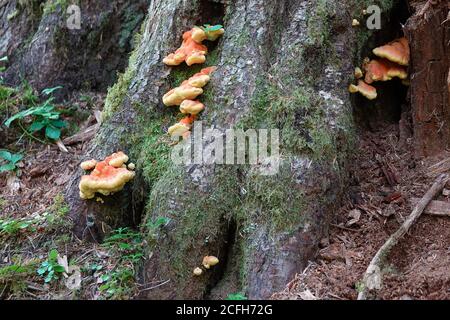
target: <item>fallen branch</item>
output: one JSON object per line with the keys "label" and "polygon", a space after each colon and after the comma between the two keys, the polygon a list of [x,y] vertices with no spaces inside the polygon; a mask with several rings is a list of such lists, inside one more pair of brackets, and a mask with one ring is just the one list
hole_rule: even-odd
{"label": "fallen branch", "polygon": [[[447,216],[450,217],[450,203],[445,201],[438,201],[434,200],[429,203],[429,204],[424,210],[424,214],[443,217]],[[420,200],[419,198],[412,198],[411,201],[412,205],[416,205]]]}
{"label": "fallen branch", "polygon": [[99,127],[99,124],[95,124],[87,128],[81,132],[74,135],[63,140],[64,145],[71,145],[84,142],[89,141],[93,138],[97,131]]}
{"label": "fallen branch", "polygon": [[381,269],[383,261],[386,258],[390,251],[409,230],[410,228],[420,216],[428,205],[436,195],[441,192],[449,178],[446,174],[444,174],[439,176],[431,187],[417,204],[410,215],[406,220],[394,234],[392,234],[375,255],[369,265],[364,275],[363,282],[363,287],[361,291],[358,295],[358,300],[366,300],[368,290],[381,289]]}

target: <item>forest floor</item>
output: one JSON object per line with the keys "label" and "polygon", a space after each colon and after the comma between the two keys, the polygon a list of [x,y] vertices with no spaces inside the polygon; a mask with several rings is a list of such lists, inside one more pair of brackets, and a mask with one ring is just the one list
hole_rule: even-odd
{"label": "forest floor", "polygon": [[[63,152],[54,144],[43,144],[23,138],[18,141],[16,132],[6,139],[7,149],[20,149],[25,156],[19,164],[18,175],[0,173],[0,225],[4,224],[0,233],[0,299],[75,299],[132,298],[147,288],[139,288],[135,281],[135,270],[142,256],[142,244],[139,234],[127,229],[120,230],[113,235],[113,239],[103,244],[84,243],[72,235],[62,194],[71,174],[83,159],[89,140],[66,146],[69,152]],[[316,261],[289,283],[285,290],[273,295],[273,299],[356,299],[363,275],[372,257],[388,237],[395,231],[412,210],[411,198],[421,198],[439,173],[439,169],[432,172],[430,166],[448,158],[448,154],[425,160],[414,160],[410,138],[401,142],[398,125],[389,125],[376,132],[362,131],[359,141],[359,149],[353,162],[355,166],[351,170],[351,185],[343,205],[335,216],[328,238],[323,239]],[[450,299],[450,222],[449,218],[423,215],[406,236],[391,252],[384,272],[383,287],[378,293],[378,299]],[[83,119],[68,116],[64,119],[82,131],[96,122],[93,110],[102,108],[104,96],[91,95],[88,99],[75,98],[67,103],[86,113]],[[66,265],[66,270],[49,278],[49,270],[45,270],[45,262]],[[450,201],[449,196],[440,195],[439,200]],[[55,249],[57,253],[56,260],[50,256]]]}
{"label": "forest floor", "polygon": [[[63,193],[70,176],[84,158],[90,139],[67,145],[68,152],[63,152],[54,144],[43,144],[27,137],[18,128],[9,130],[2,144],[7,150],[18,150],[25,156],[18,164],[18,171],[0,173],[0,299],[128,299],[139,293],[138,287],[135,280],[137,265],[142,258],[142,240],[137,232],[124,228],[115,232],[111,238],[102,244],[98,244],[81,241],[72,234],[70,222],[67,218],[68,208],[64,201]],[[74,129],[63,131],[62,139],[73,136],[96,124],[96,120],[93,110],[101,110],[105,95],[89,94],[75,96],[61,107],[65,109],[76,109],[71,115],[66,115],[62,118]],[[57,265],[62,265],[65,270],[58,269]]]}
{"label": "forest floor", "polygon": [[[430,167],[449,157],[449,153],[423,160],[414,160],[411,138],[402,143],[398,124],[379,128],[378,132],[363,132],[360,138],[358,151],[353,162],[355,165],[351,172],[352,181],[346,201],[337,213],[334,223],[330,228],[329,238],[323,239],[317,258],[282,291],[273,295],[273,299],[356,299],[361,286],[361,280],[372,258],[390,235],[396,231],[413,209],[411,198],[421,198],[430,187],[437,176],[444,171],[446,162],[431,168]],[[423,214],[402,240],[390,253],[383,274],[383,287],[377,294],[376,299],[450,299],[450,220],[446,217],[438,217]],[[448,191],[444,189],[443,194],[434,200],[449,201]]]}

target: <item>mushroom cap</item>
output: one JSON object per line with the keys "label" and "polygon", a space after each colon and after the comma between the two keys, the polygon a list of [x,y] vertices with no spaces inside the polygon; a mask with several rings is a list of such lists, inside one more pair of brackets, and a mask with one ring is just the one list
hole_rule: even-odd
{"label": "mushroom cap", "polygon": [[392,80],[395,76],[401,79],[405,79],[409,76],[405,68],[385,59],[381,59],[379,60],[372,60],[368,63],[364,65],[365,72],[366,70],[365,82],[369,84],[373,83],[375,81],[387,81]]}
{"label": "mushroom cap", "polygon": [[194,100],[195,98],[203,93],[203,88],[210,80],[210,74],[217,69],[215,67],[209,67],[203,69],[188,79],[182,82],[180,86],[173,89],[166,93],[163,97],[163,103],[167,106],[174,106],[179,105],[185,100]]}
{"label": "mushroom cap", "polygon": [[219,259],[217,257],[213,256],[205,256],[203,259],[202,265],[207,269],[208,269],[212,266],[214,266],[219,263]]}
{"label": "mushroom cap", "polygon": [[203,89],[201,88],[194,87],[188,84],[186,84],[171,90],[163,96],[163,103],[167,106],[174,106],[179,105],[185,100],[192,100],[203,93]]}
{"label": "mushroom cap", "polygon": [[183,34],[183,40],[182,44],[175,52],[170,54],[165,58],[163,59],[163,63],[170,66],[175,66],[180,64],[184,61],[186,61],[187,65],[200,64],[206,62],[206,55],[208,51],[207,47],[197,42],[192,38],[193,33],[198,31],[193,29],[188,31]]}
{"label": "mushroom cap", "polygon": [[168,134],[172,137],[179,137],[184,135],[185,133],[190,131],[190,126],[181,123],[177,123],[168,128]]}
{"label": "mushroom cap", "polygon": [[193,270],[193,274],[196,276],[200,276],[203,272],[203,270],[201,268],[197,267]]}
{"label": "mushroom cap", "polygon": [[90,170],[94,169],[97,163],[97,161],[93,159],[89,160],[88,160],[81,163],[80,166],[83,170]]}
{"label": "mushroom cap", "polygon": [[358,92],[370,100],[376,99],[377,95],[377,93],[376,88],[366,83],[362,80],[358,80],[358,85],[351,84],[349,87],[349,92],[354,93]]}
{"label": "mushroom cap", "polygon": [[117,155],[113,153],[113,155],[98,163],[97,164],[91,174],[82,176],[79,186],[80,192],[80,197],[83,199],[90,199],[94,198],[96,192],[106,195],[122,190],[125,184],[129,181],[134,178],[135,174],[134,172],[121,167],[119,168],[110,165],[111,160],[117,159]]}
{"label": "mushroom cap", "polygon": [[404,66],[408,66],[410,58],[410,50],[409,46],[408,41],[406,37],[402,37],[391,42],[385,45],[373,49],[373,52],[376,56],[387,59],[393,62]]}
{"label": "mushroom cap", "polygon": [[361,69],[362,68],[356,67],[354,73],[355,78],[358,79],[359,79],[363,77],[363,73]]}
{"label": "mushroom cap", "polygon": [[181,103],[180,108],[180,112],[184,114],[190,114],[195,115],[204,110],[205,106],[199,101],[187,100],[185,100]]}
{"label": "mushroom cap", "polygon": [[192,31],[192,35],[191,35],[193,40],[198,43],[203,43],[201,42],[207,39],[207,37],[206,32],[201,28],[196,26],[190,31]]}
{"label": "mushroom cap", "polygon": [[105,159],[104,161],[111,166],[118,168],[122,167],[127,161],[128,163],[129,158],[126,154],[121,151],[114,153],[106,158]]}

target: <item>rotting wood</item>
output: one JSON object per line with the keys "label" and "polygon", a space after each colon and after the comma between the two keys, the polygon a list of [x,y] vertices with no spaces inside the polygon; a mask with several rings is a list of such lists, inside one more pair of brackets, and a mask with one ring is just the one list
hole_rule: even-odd
{"label": "rotting wood", "polygon": [[366,300],[367,296],[368,290],[381,289],[382,281],[381,269],[383,261],[386,258],[390,251],[409,230],[411,226],[415,223],[424,211],[424,210],[436,195],[443,189],[449,178],[447,174],[443,174],[438,177],[432,186],[414,208],[411,214],[394,234],[392,234],[378,251],[372,259],[363,277],[363,287],[358,296],[358,300]]}

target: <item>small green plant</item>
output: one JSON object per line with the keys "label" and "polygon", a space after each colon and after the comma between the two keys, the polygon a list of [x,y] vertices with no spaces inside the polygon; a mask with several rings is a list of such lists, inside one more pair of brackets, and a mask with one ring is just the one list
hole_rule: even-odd
{"label": "small green plant", "polygon": [[59,252],[55,249],[54,249],[50,251],[48,255],[48,259],[43,262],[37,270],[37,273],[44,278],[45,283],[50,283],[51,281],[59,279],[58,275],[64,273],[65,270],[63,266],[59,265],[57,261],[58,253]]}
{"label": "small green plant", "polygon": [[[6,297],[11,291],[15,296],[25,291],[27,287],[25,280],[33,275],[38,262],[35,260],[25,262],[19,261],[13,257],[12,262],[13,264],[1,267],[0,268],[0,298]],[[6,294],[3,297],[2,294]]]}
{"label": "small green plant", "polygon": [[9,171],[13,171],[17,169],[17,163],[21,160],[23,159],[23,155],[19,154],[15,154],[10,152],[6,150],[0,150],[0,159],[3,159],[6,163],[2,165],[0,165],[0,173],[2,172]]}
{"label": "small green plant", "polygon": [[10,220],[0,220],[0,235],[2,234],[6,234],[10,236],[18,233],[22,231],[23,230],[32,230],[33,221],[31,220],[22,220],[12,219]]}
{"label": "small green plant", "polygon": [[247,300],[247,296],[246,298],[242,293],[236,293],[232,294],[228,294],[227,298],[224,300]]}
{"label": "small green plant", "polygon": [[355,288],[358,293],[363,292],[364,290],[364,283],[361,281],[359,281],[355,283]]}
{"label": "small green plant", "polygon": [[217,31],[223,28],[223,26],[221,25],[216,25],[212,26],[208,24],[204,24],[206,25],[203,25],[203,27],[200,27],[206,32],[210,32]]}
{"label": "small green plant", "polygon": [[[53,103],[54,97],[50,97],[42,104],[22,111],[14,115],[5,121],[5,124],[8,128],[14,121],[18,120],[19,125],[26,134],[36,139],[32,134],[44,129],[45,129],[45,135],[48,139],[57,140],[61,137],[61,130],[68,125],[65,121],[60,119],[61,112],[55,109]],[[22,127],[21,121],[28,117],[32,117],[32,121],[28,130]],[[42,91],[42,94],[47,96],[51,94],[62,87],[58,86],[59,87],[49,88]]]}
{"label": "small green plant", "polygon": [[101,276],[100,280],[102,284],[99,289],[107,298],[114,299],[126,299],[133,293],[135,286],[135,266],[142,260],[143,256],[142,237],[140,233],[127,228],[119,228],[112,233],[104,242],[103,246],[109,249],[111,256],[116,258],[118,260],[114,269],[110,270]]}
{"label": "small green plant", "polygon": [[170,221],[171,219],[167,217],[159,217],[154,220],[155,221],[149,220],[146,225],[149,231],[153,234],[161,227],[167,225]]}

